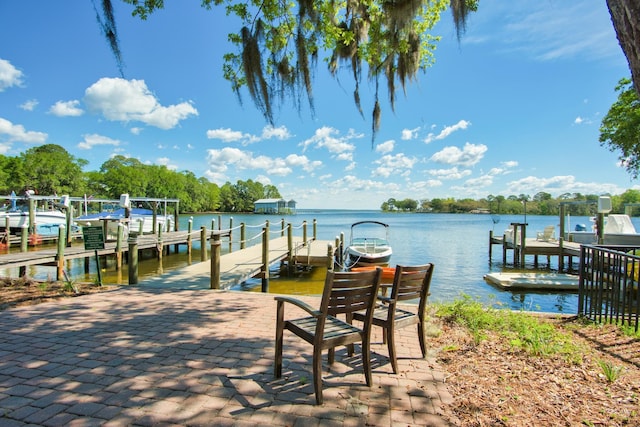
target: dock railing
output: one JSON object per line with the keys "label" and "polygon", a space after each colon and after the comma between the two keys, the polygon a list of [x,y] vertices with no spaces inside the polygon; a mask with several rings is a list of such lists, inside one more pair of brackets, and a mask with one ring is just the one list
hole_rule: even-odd
{"label": "dock railing", "polygon": [[583,245],[581,248],[578,305],[578,315],[597,322],[607,322],[634,327],[636,332],[639,330],[640,302],[639,290],[640,260],[640,248],[633,246],[613,246]]}

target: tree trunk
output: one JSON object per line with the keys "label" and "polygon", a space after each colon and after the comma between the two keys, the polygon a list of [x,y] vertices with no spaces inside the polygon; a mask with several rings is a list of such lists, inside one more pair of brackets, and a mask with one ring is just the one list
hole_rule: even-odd
{"label": "tree trunk", "polygon": [[637,0],[607,0],[607,4],[618,39],[624,53],[627,58],[636,91],[640,97],[640,2]]}

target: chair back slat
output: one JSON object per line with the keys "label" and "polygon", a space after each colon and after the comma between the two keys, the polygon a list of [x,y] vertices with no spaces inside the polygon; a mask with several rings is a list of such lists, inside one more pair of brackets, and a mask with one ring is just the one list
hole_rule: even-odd
{"label": "chair back slat", "polygon": [[380,283],[381,273],[381,269],[359,272],[338,272],[328,271],[320,310],[324,313],[334,316],[341,314],[347,314],[368,309],[373,301],[376,297]]}
{"label": "chair back slat", "polygon": [[391,298],[396,301],[403,301],[419,299],[421,303],[425,300],[428,295],[430,286],[431,278],[433,271],[433,263],[417,266],[396,266],[396,270],[394,278],[394,283]]}

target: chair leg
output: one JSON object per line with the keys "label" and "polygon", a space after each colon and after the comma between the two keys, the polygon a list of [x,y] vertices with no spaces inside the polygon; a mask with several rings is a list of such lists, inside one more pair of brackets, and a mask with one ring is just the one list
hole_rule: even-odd
{"label": "chair leg", "polygon": [[328,351],[328,364],[332,366],[335,360],[335,348],[330,348]]}
{"label": "chair leg", "polygon": [[313,371],[314,387],[316,398],[316,403],[320,406],[323,402],[322,387],[322,352],[320,348],[314,347],[313,354]]}
{"label": "chair leg", "polygon": [[364,373],[367,386],[371,387],[372,383],[371,357],[370,352],[370,337],[364,336],[362,343],[362,357]]}
{"label": "chair leg", "polygon": [[392,368],[394,374],[397,374],[398,370],[394,336],[395,335],[393,326],[385,328],[384,329],[388,350],[389,358]]}
{"label": "chair leg", "polygon": [[420,321],[418,324],[418,333],[420,346],[422,353],[423,358],[427,357],[426,356],[426,347],[425,332],[424,321]]}
{"label": "chair leg", "polygon": [[276,378],[280,378],[282,374],[283,341],[284,321],[284,303],[279,301],[277,305],[276,335],[275,340],[275,356],[274,375]]}

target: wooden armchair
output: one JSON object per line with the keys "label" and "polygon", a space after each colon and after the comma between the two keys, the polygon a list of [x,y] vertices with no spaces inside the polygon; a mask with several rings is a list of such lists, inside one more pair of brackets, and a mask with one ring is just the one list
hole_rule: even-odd
{"label": "wooden armchair", "polygon": [[[418,325],[418,337],[423,357],[426,357],[426,348],[424,324],[425,312],[434,265],[430,263],[425,265],[415,266],[396,266],[395,274],[390,297],[384,296],[377,297],[382,302],[375,309],[372,321],[374,325],[384,328],[384,338],[387,344],[390,362],[394,373],[397,373],[397,362],[394,338],[394,330],[416,324]],[[417,314],[397,307],[399,301],[418,300],[418,309]],[[353,315],[353,320],[365,321],[367,318],[365,313],[360,312]]]}
{"label": "wooden armchair", "polygon": [[[301,301],[290,297],[281,296],[275,297],[277,304],[277,311],[274,373],[276,378],[280,378],[282,374],[283,344],[283,333],[286,328],[313,346],[313,377],[317,404],[322,404],[322,350],[329,349],[328,362],[333,364],[335,347],[343,345],[349,346],[349,355],[353,352],[353,343],[362,342],[362,357],[365,377],[367,386],[371,386],[370,343],[370,335],[373,312],[380,283],[382,269],[362,272],[340,272],[328,271],[319,310]],[[284,303],[290,303],[306,311],[309,316],[292,320],[284,320]],[[362,319],[365,326],[359,328],[351,324],[352,314],[357,311],[363,311]],[[341,313],[346,315],[346,322],[337,318]]]}

